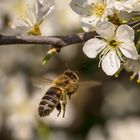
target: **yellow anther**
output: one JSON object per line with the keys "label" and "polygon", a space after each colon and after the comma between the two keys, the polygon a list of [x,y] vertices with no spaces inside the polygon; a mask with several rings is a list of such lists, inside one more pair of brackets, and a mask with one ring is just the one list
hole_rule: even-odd
{"label": "yellow anther", "polygon": [[119,47],[119,46],[121,43],[116,40],[115,41],[114,39],[109,42],[110,47],[115,48]]}
{"label": "yellow anther", "polygon": [[93,4],[90,6],[89,13],[91,13],[91,15],[102,16],[103,15],[105,10],[105,6],[103,4],[99,3],[95,4]]}
{"label": "yellow anther", "polygon": [[103,15],[105,10],[105,6],[101,4],[97,4],[94,8],[95,8],[95,12],[97,16],[102,16]]}
{"label": "yellow anther", "polygon": [[117,78],[119,77],[119,75],[123,69],[125,67],[122,66],[115,74],[114,76]]}
{"label": "yellow anther", "polygon": [[138,78],[137,83],[140,84],[140,80]]}
{"label": "yellow anther", "polygon": [[35,26],[31,29],[32,30],[26,33],[29,35],[33,35],[38,36],[36,35],[41,35],[41,33],[40,28],[38,24],[34,25]]}
{"label": "yellow anther", "polygon": [[134,78],[133,74],[131,77],[130,75],[130,80],[133,80]]}

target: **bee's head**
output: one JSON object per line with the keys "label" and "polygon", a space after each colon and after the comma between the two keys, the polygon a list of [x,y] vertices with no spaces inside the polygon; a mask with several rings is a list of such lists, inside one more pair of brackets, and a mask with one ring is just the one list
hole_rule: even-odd
{"label": "bee's head", "polygon": [[73,80],[79,80],[79,78],[75,72],[71,70],[67,70],[63,73]]}

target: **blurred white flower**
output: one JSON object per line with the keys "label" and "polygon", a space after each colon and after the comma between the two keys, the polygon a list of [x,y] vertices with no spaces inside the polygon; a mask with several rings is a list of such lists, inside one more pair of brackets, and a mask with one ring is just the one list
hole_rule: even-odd
{"label": "blurred white flower", "polygon": [[33,97],[28,95],[28,90],[27,90],[25,78],[23,74],[21,73],[19,73],[13,76],[8,79],[7,87],[7,93],[3,93],[5,94],[3,105],[3,109],[7,115],[6,116],[6,126],[11,130],[12,130],[13,137],[16,139],[26,139],[26,140],[34,138],[33,137],[33,130],[36,125],[37,121],[36,117],[37,111],[35,110],[36,106],[34,104],[35,102]]}
{"label": "blurred white flower", "polygon": [[128,118],[120,120],[112,120],[107,123],[107,127],[109,134],[109,135],[108,139],[111,140],[140,140],[140,119],[135,117],[131,117],[133,118]]}
{"label": "blurred white flower", "polygon": [[[112,9],[114,6],[114,10],[115,9],[118,11],[125,11],[129,13],[136,10],[133,8],[133,4],[135,0],[109,0],[111,1]],[[137,0],[137,1],[138,1],[139,0]]]}
{"label": "blurred white flower", "polygon": [[121,116],[125,116],[127,114],[134,114],[140,111],[140,104],[138,99],[140,98],[139,89],[135,88],[137,87],[137,85],[133,85],[129,82],[128,82],[124,84],[124,81],[112,81],[109,83],[107,83],[103,90],[105,95],[103,104],[102,108],[102,112],[105,117],[111,117],[109,118],[116,116],[116,117]]}
{"label": "blurred white flower", "polygon": [[133,7],[133,11],[140,11],[140,0],[133,0],[132,7]]}
{"label": "blurred white flower", "polygon": [[101,65],[104,72],[108,75],[112,75],[116,73],[119,69],[121,65],[121,61],[125,60],[123,59],[124,56],[128,58],[136,60],[137,58],[138,60],[138,55],[134,42],[134,30],[130,27],[127,25],[121,25],[118,27],[117,27],[110,22],[106,21],[99,23],[96,27],[96,32],[100,35],[101,39],[95,38],[88,40],[85,44],[83,48],[83,52],[90,58],[95,58],[100,52],[100,57],[99,55]]}
{"label": "blurred white flower", "polygon": [[102,21],[107,20],[107,17],[110,13],[111,15],[110,5],[110,1],[102,0],[72,0],[70,4],[71,8],[78,14],[82,17],[81,22],[82,20],[82,26],[85,31],[95,30],[94,29],[94,28],[98,22]]}
{"label": "blurred white flower", "polygon": [[137,60],[127,59],[126,63],[124,65],[124,69],[125,67],[126,71],[131,72],[133,72],[133,74],[130,78],[132,81],[134,79],[137,74],[138,76],[137,83],[140,83],[140,55],[139,55]]}
{"label": "blurred white flower", "polygon": [[12,28],[21,27],[23,27],[22,26],[31,28],[32,33],[36,35],[36,34],[39,35],[41,34],[39,28],[40,25],[48,14],[51,12],[54,7],[54,3],[53,0],[50,3],[50,0],[43,1],[35,0],[30,0],[32,1],[26,0],[15,0],[11,7],[11,20],[10,25]]}
{"label": "blurred white flower", "polygon": [[105,138],[101,127],[99,126],[93,126],[89,131],[88,136],[87,134],[87,139],[85,140],[105,140]]}

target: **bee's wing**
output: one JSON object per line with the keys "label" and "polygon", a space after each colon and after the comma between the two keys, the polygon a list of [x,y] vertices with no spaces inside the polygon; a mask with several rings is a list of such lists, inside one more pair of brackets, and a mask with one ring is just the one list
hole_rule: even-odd
{"label": "bee's wing", "polygon": [[33,84],[35,86],[41,88],[43,88],[47,86],[52,84],[53,80],[52,79],[40,78],[30,78],[30,80]]}
{"label": "bee's wing", "polygon": [[82,86],[87,87],[85,86],[89,87],[93,87],[102,85],[103,84],[99,81],[91,80],[87,81],[83,81],[79,82],[79,86],[80,86],[84,87]]}
{"label": "bee's wing", "polygon": [[83,93],[83,95],[88,92],[89,92],[90,89],[93,88],[92,90],[94,94],[94,89],[99,86],[99,89],[102,84],[100,81],[90,80],[87,81],[80,81],[79,83],[79,87],[77,91],[76,90],[76,94],[73,95],[76,97],[78,97],[82,95]]}

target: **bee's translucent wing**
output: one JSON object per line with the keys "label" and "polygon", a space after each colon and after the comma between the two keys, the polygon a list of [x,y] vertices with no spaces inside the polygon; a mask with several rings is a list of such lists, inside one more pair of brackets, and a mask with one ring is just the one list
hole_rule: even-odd
{"label": "bee's translucent wing", "polygon": [[30,80],[33,84],[35,86],[41,88],[45,87],[52,84],[53,82],[53,80],[52,79],[40,78],[36,77],[38,78],[30,78]]}
{"label": "bee's translucent wing", "polygon": [[90,80],[88,81],[83,81],[79,82],[79,86],[80,86],[84,87],[82,86],[87,87],[85,86],[90,87],[100,86],[102,83],[100,81]]}
{"label": "bee's translucent wing", "polygon": [[74,93],[75,99],[80,96],[84,96],[82,94],[88,93],[90,89],[91,90],[92,87],[93,89],[92,90],[94,94],[94,88],[98,87],[99,85],[99,89],[102,84],[100,81],[90,80],[86,80],[88,81],[80,81],[79,83],[79,87],[77,91],[76,90],[76,94],[75,95]]}

